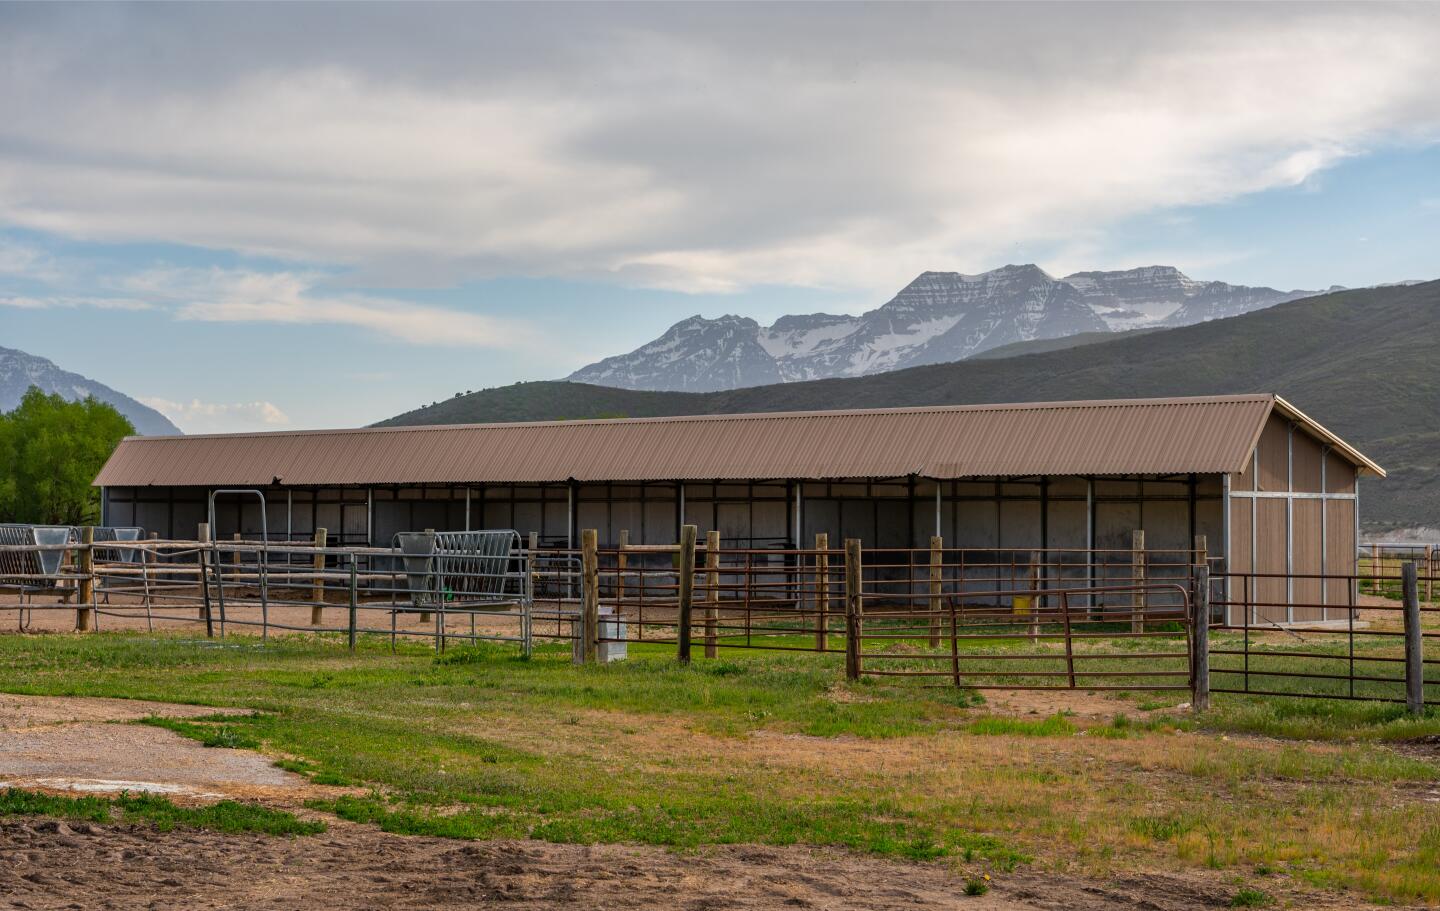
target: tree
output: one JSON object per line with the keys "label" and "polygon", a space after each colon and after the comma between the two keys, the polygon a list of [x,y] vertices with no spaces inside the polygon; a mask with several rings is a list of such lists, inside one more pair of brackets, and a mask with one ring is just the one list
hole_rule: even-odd
{"label": "tree", "polygon": [[122,437],[135,433],[132,424],[112,406],[90,398],[74,403],[54,394],[48,395],[32,385],[14,411],[0,415],[0,521],[46,524],[79,525],[98,523],[100,514],[99,491],[90,485]]}

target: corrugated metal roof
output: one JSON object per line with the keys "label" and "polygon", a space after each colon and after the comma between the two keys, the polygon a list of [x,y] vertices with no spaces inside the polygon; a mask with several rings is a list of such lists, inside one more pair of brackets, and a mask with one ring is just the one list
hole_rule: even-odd
{"label": "corrugated metal roof", "polygon": [[[939,478],[1045,475],[1216,473],[1240,470],[1278,398],[1269,394],[1194,398],[1119,400],[473,425],[454,425],[173,437],[131,437],[122,442],[94,482],[103,486],[211,486],[417,484],[736,479],[805,479],[920,476]],[[1363,467],[1378,468],[1346,446]]]}

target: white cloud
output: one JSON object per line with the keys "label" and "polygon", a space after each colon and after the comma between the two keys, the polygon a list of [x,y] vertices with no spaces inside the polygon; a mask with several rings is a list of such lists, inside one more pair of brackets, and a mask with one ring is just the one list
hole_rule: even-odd
{"label": "white cloud", "polygon": [[53,281],[60,277],[60,273],[50,256],[38,248],[0,237],[0,276],[9,276],[44,281]]}
{"label": "white cloud", "polygon": [[271,430],[282,429],[290,424],[290,419],[276,404],[266,401],[227,403],[203,402],[197,399],[185,402],[156,397],[143,397],[138,400],[160,412],[187,433],[231,432],[249,430]]}
{"label": "white cloud", "polygon": [[95,309],[141,311],[155,309],[151,302],[136,299],[87,296],[61,296],[41,295],[39,296],[0,296],[0,306],[31,310],[64,308],[69,309],[86,307]]}
{"label": "white cloud", "polygon": [[169,306],[179,319],[212,322],[252,322],[331,325],[358,327],[408,343],[465,347],[509,347],[530,344],[530,329],[519,323],[466,312],[367,295],[327,293],[316,288],[320,275],[292,272],[263,272],[250,270],[161,268],[148,270],[123,279],[127,292]]}
{"label": "white cloud", "polygon": [[[491,275],[601,276],[638,285],[707,292],[770,282],[889,292],[924,268],[988,269],[1018,243],[1062,242],[1139,212],[1220,201],[1265,189],[1302,185],[1336,162],[1379,145],[1440,135],[1440,6],[1043,6],[763,7],[428,7],[421,13],[356,8],[339,36],[301,20],[321,14],[301,8],[110,9],[105,17],[39,13],[1,34],[0,221],[81,238],[179,242],[354,267],[368,278],[417,284]],[[184,306],[186,318],[348,323],[410,341],[504,337],[495,322],[367,297],[320,294],[299,271],[276,279],[227,275],[223,294]]]}

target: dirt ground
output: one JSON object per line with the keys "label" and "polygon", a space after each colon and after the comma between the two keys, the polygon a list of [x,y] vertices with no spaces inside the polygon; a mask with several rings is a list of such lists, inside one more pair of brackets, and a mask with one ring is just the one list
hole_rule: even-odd
{"label": "dirt ground", "polygon": [[[36,909],[287,909],[462,909],[504,906],[529,909],[743,909],[974,909],[978,911],[1114,911],[1141,908],[1157,911],[1188,911],[1226,906],[1235,889],[1217,877],[1155,873],[1098,881],[1029,872],[1000,877],[986,896],[964,896],[964,880],[943,865],[898,863],[837,850],[729,846],[682,854],[649,847],[561,845],[538,842],[467,842],[388,835],[366,827],[335,822],[325,835],[303,838],[219,835],[195,831],[158,832],[145,828],[29,820],[0,822],[0,907]],[[1352,901],[1326,901],[1274,891],[1287,905],[1313,909],[1358,908]]]}
{"label": "dirt ground", "polygon": [[113,699],[36,697],[0,694],[0,785],[64,792],[97,793],[141,791],[188,799],[253,799],[280,805],[298,805],[307,799],[337,792],[275,767],[270,759],[250,751],[207,747],[162,728],[123,723],[150,716],[181,718],[217,714],[215,708]]}
{"label": "dirt ground", "polygon": [[[568,908],[791,909],[973,909],[989,911],[1107,911],[1136,908],[1176,911],[1226,906],[1235,885],[1220,874],[1156,872],[1099,880],[1031,870],[998,876],[986,896],[965,896],[965,877],[944,863],[912,864],[843,851],[797,847],[722,846],[686,854],[634,845],[581,846],[524,841],[470,842],[400,836],[334,819],[324,835],[298,838],[270,837],[24,818],[0,820],[0,908],[51,909],[367,909]],[[121,700],[0,695],[0,782],[61,793],[145,788],[186,803],[234,796],[293,809],[308,797],[334,792],[277,769],[265,757],[246,751],[204,747],[164,729],[121,723],[149,716],[192,717],[216,713],[214,708]],[[1291,907],[1330,909],[1363,907],[1352,901],[1298,893],[1278,879],[1269,891]]]}

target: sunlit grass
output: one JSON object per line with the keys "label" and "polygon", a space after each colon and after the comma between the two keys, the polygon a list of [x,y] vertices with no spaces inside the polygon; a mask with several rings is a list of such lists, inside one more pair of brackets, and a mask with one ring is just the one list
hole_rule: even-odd
{"label": "sunlit grass", "polygon": [[435,654],[414,644],[391,656],[388,641],[364,641],[353,655],[337,639],[279,638],[264,646],[242,637],[216,642],[106,633],[88,636],[0,637],[0,689],[17,692],[130,697],[250,709],[255,714],[154,722],[214,746],[258,746],[316,782],[357,786],[361,792],[317,805],[346,818],[400,833],[472,838],[536,838],[572,842],[636,842],[685,848],[718,843],[820,844],[955,864],[972,876],[1033,862],[1087,872],[1198,867],[1243,873],[1261,867],[1298,882],[1399,902],[1440,901],[1440,808],[1412,796],[1440,780],[1435,763],[1389,749],[1384,743],[1440,730],[1440,719],[1409,720],[1389,706],[1216,696],[1214,710],[1200,719],[1168,708],[1187,695],[1133,694],[1103,718],[1050,714],[1015,718],[998,714],[970,692],[869,679],[848,685],[841,657],[722,649],[721,658],[677,665],[673,646],[631,644],[631,659],[605,666],[574,667],[564,646],[544,646],[531,661],[500,645]]}

